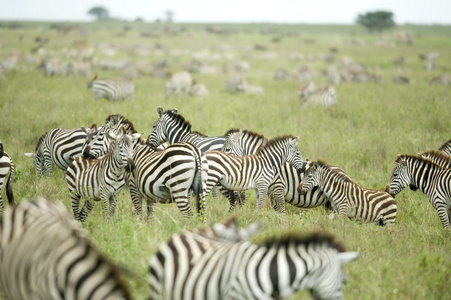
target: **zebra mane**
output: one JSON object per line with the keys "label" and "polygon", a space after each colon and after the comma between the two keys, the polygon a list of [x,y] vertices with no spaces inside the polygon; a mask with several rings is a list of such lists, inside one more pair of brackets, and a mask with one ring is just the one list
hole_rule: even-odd
{"label": "zebra mane", "polygon": [[198,131],[193,131],[190,133],[198,135],[202,137],[208,137],[208,136]]}
{"label": "zebra mane", "polygon": [[264,145],[261,146],[258,151],[260,152],[261,150],[272,147],[274,145],[276,145],[288,139],[295,139],[297,138],[291,135],[285,135],[283,136],[279,136],[274,138],[270,140]]}
{"label": "zebra mane", "polygon": [[181,123],[182,127],[186,129],[187,129],[187,131],[191,132],[191,124],[180,114],[172,112],[174,111],[168,110],[163,113],[164,115],[168,115],[171,119],[173,119],[177,122]]}
{"label": "zebra mane", "polygon": [[426,150],[418,155],[423,156],[428,155],[433,156],[440,160],[446,161],[450,163],[451,163],[451,156],[447,154],[442,151],[434,149],[430,150]]}
{"label": "zebra mane", "polygon": [[127,134],[130,134],[137,133],[132,122],[124,117],[124,116],[117,114],[111,114],[113,115],[109,115],[106,119],[106,124],[111,123],[109,124],[116,125],[121,125],[125,126]]}
{"label": "zebra mane", "polygon": [[263,139],[267,142],[268,140],[264,135],[250,130],[243,129],[231,128],[223,135],[226,136],[227,136],[231,134],[237,133],[241,130],[243,133],[243,135],[246,135],[258,138],[259,139]]}
{"label": "zebra mane", "polygon": [[318,165],[326,169],[331,173],[333,177],[345,182],[356,184],[350,177],[346,175],[344,171],[338,169],[332,166],[326,162],[322,160],[317,160]]}
{"label": "zebra mane", "polygon": [[417,155],[401,154],[400,156],[399,154],[395,162],[398,163],[403,160],[420,161],[418,162],[424,163],[428,165],[433,165],[439,168],[441,168],[441,166],[435,162],[427,158]]}
{"label": "zebra mane", "polygon": [[303,244],[306,248],[322,246],[325,244],[329,247],[335,249],[339,252],[346,252],[345,247],[340,243],[335,240],[333,236],[327,233],[321,232],[315,232],[308,235],[302,235],[297,232],[293,232],[280,236],[276,235],[269,238],[261,242],[259,246],[267,247],[267,248],[275,245],[280,246],[287,246],[290,244]]}
{"label": "zebra mane", "polygon": [[36,153],[43,142],[45,138],[48,133],[49,132],[45,132],[44,134],[40,136],[37,143],[35,147],[35,153]]}

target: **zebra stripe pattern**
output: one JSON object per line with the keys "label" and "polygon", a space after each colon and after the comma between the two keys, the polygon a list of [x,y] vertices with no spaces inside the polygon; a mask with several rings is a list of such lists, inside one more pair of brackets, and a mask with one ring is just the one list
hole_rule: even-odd
{"label": "zebra stripe pattern", "polygon": [[8,200],[10,204],[14,203],[14,198],[12,186],[12,181],[14,177],[15,169],[14,164],[11,158],[3,149],[3,145],[0,140],[0,148],[1,146],[0,155],[0,211],[1,212],[5,209],[4,204],[2,199],[1,192],[5,179],[9,171],[9,175],[6,184],[6,192]]}
{"label": "zebra stripe pattern", "polygon": [[397,206],[395,201],[392,196],[383,191],[368,189],[358,185],[347,176],[343,176],[343,172],[340,172],[323,161],[316,162],[306,171],[305,176],[299,185],[298,192],[303,194],[317,185],[330,201],[333,208],[337,213],[361,220],[371,222],[377,222],[381,225],[395,222],[397,210]]}
{"label": "zebra stripe pattern", "polygon": [[190,205],[190,189],[192,189],[196,197],[198,212],[205,212],[205,198],[203,193],[202,162],[202,154],[198,148],[188,143],[178,143],[171,145],[164,150],[158,151],[154,148],[144,143],[139,143],[134,147],[133,159],[135,167],[133,172],[126,172],[126,180],[129,187],[131,197],[137,214],[142,218],[142,198],[146,199],[147,203],[147,215],[151,216],[153,212],[153,203],[160,202],[167,202],[171,197],[178,207],[184,217],[188,217],[192,215]]}
{"label": "zebra stripe pattern", "polygon": [[33,161],[36,172],[40,175],[46,175],[53,176],[53,163],[61,170],[66,171],[67,167],[72,163],[74,159],[82,154],[82,148],[86,138],[86,132],[87,128],[66,129],[54,128],[40,137],[35,148],[35,153],[25,153],[26,156],[33,158]]}
{"label": "zebra stripe pattern", "polygon": [[195,231],[189,231],[182,234],[174,234],[168,242],[162,245],[157,253],[150,258],[149,279],[152,294],[150,299],[278,299],[286,297],[307,288],[315,299],[342,299],[342,292],[346,279],[346,275],[343,269],[343,265],[358,258],[358,252],[345,252],[342,245],[336,242],[328,235],[312,235],[305,237],[297,235],[288,235],[281,238],[272,238],[259,245],[247,241],[233,242],[206,236]]}
{"label": "zebra stripe pattern", "polygon": [[416,187],[425,194],[426,194],[432,206],[436,209],[442,224],[446,228],[451,229],[450,223],[451,221],[451,169],[443,167],[429,159],[423,157],[411,155],[399,155],[396,160],[396,165],[393,171],[390,179],[386,187],[386,191],[394,196],[403,190],[408,185]]}
{"label": "zebra stripe pattern", "polygon": [[191,74],[188,72],[184,71],[180,71],[173,74],[170,81],[166,83],[166,94],[167,96],[172,95],[183,95],[188,96],[191,90],[191,87],[193,83],[193,79]]}
{"label": "zebra stripe pattern", "polygon": [[208,175],[206,185],[205,195],[208,195],[211,190],[218,182],[226,188],[231,190],[240,191],[251,189],[256,189],[257,193],[257,209],[262,208],[266,200],[269,185],[278,171],[285,162],[289,162],[294,167],[299,170],[303,167],[302,156],[297,144],[299,138],[291,136],[283,136],[272,139],[255,154],[244,156],[236,156],[219,151],[209,151],[203,154],[208,163]]}
{"label": "zebra stripe pattern", "polygon": [[125,100],[129,101],[133,98],[135,90],[134,85],[131,80],[127,79],[98,79],[96,77],[88,84],[88,88],[92,91],[96,100],[104,98],[111,101]]}
{"label": "zebra stripe pattern", "polygon": [[451,140],[448,141],[439,148],[439,150],[447,154],[447,155],[451,155]]}
{"label": "zebra stripe pattern", "polygon": [[320,105],[324,107],[335,105],[337,102],[337,94],[335,88],[332,86],[328,85],[319,90],[309,98],[307,100],[304,104],[305,108],[311,105]]}
{"label": "zebra stripe pattern", "polygon": [[131,299],[127,286],[120,276],[119,269],[97,250],[84,228],[69,215],[65,207],[60,203],[53,203],[42,198],[31,201],[22,201],[17,205],[8,206],[0,219],[0,283],[0,299],[21,299],[25,300],[44,299],[111,299]]}
{"label": "zebra stripe pattern", "polygon": [[[99,159],[86,159],[79,157],[69,166],[66,172],[66,178],[72,202],[72,207],[75,219],[84,222],[92,208],[91,199],[98,201],[103,200],[109,208],[110,215],[114,215],[115,206],[117,198],[125,183],[123,173],[126,166],[133,167],[133,142],[140,137],[140,134],[135,134],[131,136],[125,133],[125,128],[121,128],[116,136],[113,132],[109,137],[113,140],[110,145],[109,152],[103,157]],[[79,201],[81,197],[86,198],[84,207],[79,212]]]}
{"label": "zebra stripe pattern", "polygon": [[200,149],[202,153],[213,150],[221,150],[226,139],[226,136],[207,137],[197,132],[191,132],[191,124],[185,120],[183,116],[177,113],[177,109],[173,109],[172,111],[168,110],[164,112],[162,108],[158,107],[157,111],[158,115],[158,120],[154,122],[152,131],[149,136],[149,142],[151,146],[158,147],[163,142],[167,140],[171,144],[182,142],[188,142],[194,145]]}
{"label": "zebra stripe pattern", "polygon": [[449,155],[442,151],[438,150],[428,150],[430,151],[425,151],[419,154],[420,156],[431,160],[444,168],[451,168],[451,155]]}

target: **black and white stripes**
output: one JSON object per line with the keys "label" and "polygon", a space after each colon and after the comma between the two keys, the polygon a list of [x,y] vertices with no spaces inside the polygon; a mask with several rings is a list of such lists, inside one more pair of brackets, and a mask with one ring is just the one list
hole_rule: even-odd
{"label": "black and white stripes", "polygon": [[1,194],[2,188],[5,181],[6,176],[10,173],[6,182],[6,193],[9,204],[14,203],[14,198],[12,185],[12,181],[14,177],[15,169],[14,164],[10,156],[3,149],[3,145],[1,141],[0,142],[0,198],[0,214],[4,209],[4,205]]}
{"label": "black and white stripes", "polygon": [[88,88],[92,91],[96,100],[104,98],[111,101],[126,100],[130,101],[134,97],[135,88],[131,80],[122,78],[120,79],[98,79],[96,77],[88,84]]}

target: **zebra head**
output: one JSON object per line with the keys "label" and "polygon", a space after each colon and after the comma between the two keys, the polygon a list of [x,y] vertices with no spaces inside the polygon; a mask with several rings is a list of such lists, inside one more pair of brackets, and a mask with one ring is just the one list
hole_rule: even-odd
{"label": "zebra head", "polygon": [[[385,191],[394,197],[394,196],[402,191],[406,187],[410,184],[410,180],[408,174],[408,164],[405,156],[398,155],[396,161],[396,165],[393,171],[390,179],[386,187]],[[414,190],[418,187],[411,185],[411,189]]]}
{"label": "zebra head", "polygon": [[50,156],[49,151],[47,147],[45,147],[45,139],[48,133],[44,133],[39,139],[36,145],[34,153],[23,153],[28,157],[33,158],[33,164],[37,174],[40,175],[51,175],[53,170],[52,161],[49,159],[45,159],[45,153],[49,153],[46,155]]}
{"label": "zebra head", "polygon": [[297,171],[303,170],[303,161],[302,157],[301,152],[297,144],[299,140],[299,137],[292,137],[288,139],[288,144],[287,142],[288,147],[287,162],[290,163]]}
{"label": "zebra head", "polygon": [[319,178],[318,169],[319,167],[317,162],[307,162],[306,167],[305,165],[306,172],[305,170],[304,176],[300,183],[298,187],[298,191],[300,195],[304,195],[309,191],[314,188],[314,187],[319,186]]}
{"label": "zebra head", "polygon": [[126,129],[123,125],[116,134],[113,132],[109,132],[106,134],[111,141],[110,144],[109,151],[115,158],[119,160],[121,165],[125,167],[127,171],[133,171],[134,167],[133,154],[134,145],[135,141],[141,137],[141,133],[134,133],[130,135],[126,133]]}
{"label": "zebra head", "polygon": [[158,107],[157,111],[158,115],[158,119],[154,122],[153,127],[148,139],[149,144],[153,147],[156,148],[163,142],[167,140],[168,140],[167,128],[167,124],[170,118],[169,114],[176,115],[177,115],[177,109],[175,108],[170,112],[169,113],[165,113],[161,107]]}
{"label": "zebra head", "polygon": [[233,132],[229,134],[223,146],[222,151],[226,153],[238,156],[242,156],[245,155],[244,149],[242,144],[241,143],[243,135],[243,131],[241,129],[237,132]]}

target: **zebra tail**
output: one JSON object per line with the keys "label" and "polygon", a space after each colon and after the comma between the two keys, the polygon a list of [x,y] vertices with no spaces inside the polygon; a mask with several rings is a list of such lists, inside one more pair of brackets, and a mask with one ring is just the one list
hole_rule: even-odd
{"label": "zebra tail", "polygon": [[202,163],[201,159],[202,155],[201,150],[194,146],[196,149],[196,159],[196,167],[197,165],[196,176],[197,180],[194,180],[194,185],[193,189],[195,193],[196,197],[196,201],[197,211],[199,213],[204,213],[205,206],[203,194],[202,173]]}
{"label": "zebra tail", "polygon": [[10,204],[14,203],[14,198],[12,186],[12,179],[14,175],[15,171],[14,166],[11,162],[10,173],[7,182],[6,188],[6,192],[8,200]]}

